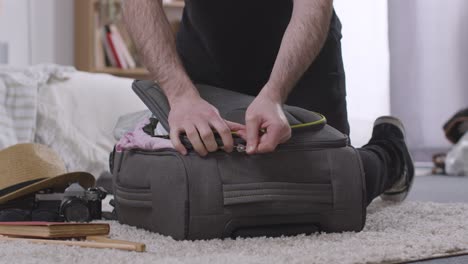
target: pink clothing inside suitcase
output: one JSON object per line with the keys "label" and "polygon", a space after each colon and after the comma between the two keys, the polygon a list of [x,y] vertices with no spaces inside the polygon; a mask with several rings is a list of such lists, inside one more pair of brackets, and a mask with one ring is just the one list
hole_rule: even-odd
{"label": "pink clothing inside suitcase", "polygon": [[120,152],[126,150],[134,149],[153,150],[161,149],[166,148],[174,148],[170,140],[165,138],[157,137],[152,137],[142,130],[150,122],[147,118],[138,123],[136,127],[133,131],[126,133],[119,141],[116,146],[116,150]]}

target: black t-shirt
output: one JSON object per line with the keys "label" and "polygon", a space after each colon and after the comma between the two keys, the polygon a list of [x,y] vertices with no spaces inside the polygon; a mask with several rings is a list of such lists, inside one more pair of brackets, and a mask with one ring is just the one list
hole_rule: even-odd
{"label": "black t-shirt", "polygon": [[[272,70],[284,33],[290,20],[293,6],[292,0],[186,0],[181,27],[177,37],[177,50],[190,77],[196,82],[209,84],[250,94],[255,94],[261,89],[268,79]],[[340,30],[341,26],[335,14],[333,14],[330,30]]]}

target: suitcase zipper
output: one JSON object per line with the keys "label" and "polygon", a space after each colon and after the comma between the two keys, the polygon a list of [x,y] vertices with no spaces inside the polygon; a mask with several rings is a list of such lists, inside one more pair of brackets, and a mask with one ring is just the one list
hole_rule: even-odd
{"label": "suitcase zipper", "polygon": [[348,142],[348,138],[345,138],[341,140],[319,141],[321,142],[298,142],[281,144],[275,149],[278,150],[298,150],[308,148],[336,148],[343,147],[347,146]]}
{"label": "suitcase zipper", "polygon": [[[289,143],[281,144],[277,146],[276,151],[289,150],[308,150],[311,148],[317,149],[326,148],[336,148],[343,147],[347,146],[348,141],[346,137],[345,139],[341,140],[326,141],[316,142],[305,142]],[[234,146],[234,148],[237,152],[245,152],[247,147],[243,144],[238,144]]]}
{"label": "suitcase zipper", "polygon": [[[333,148],[344,147],[348,145],[348,137],[338,140],[323,141],[317,142],[316,141],[310,142],[306,142],[302,141],[298,142],[292,142],[281,144],[277,146],[276,150],[303,150],[309,148]],[[246,147],[245,142],[241,142],[234,145],[234,150],[239,153],[246,152]],[[170,139],[168,135],[158,135],[157,137],[166,139]],[[219,150],[221,150],[224,148],[220,145]]]}
{"label": "suitcase zipper", "polygon": [[[338,140],[325,141],[317,142],[292,142],[281,144],[277,146],[276,150],[301,150],[307,148],[324,148],[341,147],[345,147],[348,143],[348,139],[346,136],[345,138]],[[316,113],[322,117],[318,120],[313,122],[296,125],[292,125],[291,129],[296,130],[294,129],[315,128],[321,128],[326,124],[326,119],[323,115]],[[246,152],[246,142],[242,140],[234,145],[234,150],[240,153]],[[153,136],[165,139],[170,139],[169,135],[155,135]],[[185,138],[181,138],[183,143],[189,140]],[[191,146],[187,146],[187,144],[183,144],[190,150],[191,150]],[[221,150],[224,148],[220,145],[219,150]]]}

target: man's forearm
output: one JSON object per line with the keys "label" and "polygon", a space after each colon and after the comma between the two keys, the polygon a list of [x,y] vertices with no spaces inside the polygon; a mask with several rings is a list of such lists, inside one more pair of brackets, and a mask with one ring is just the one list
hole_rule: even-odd
{"label": "man's forearm", "polygon": [[195,95],[198,93],[185,71],[175,48],[175,38],[162,6],[161,0],[137,0],[135,1],[130,0],[124,1],[124,7],[123,9],[125,21],[128,29],[139,50],[141,56],[146,67],[152,76],[161,86],[170,101],[183,94],[191,94]]}
{"label": "man's forearm", "polygon": [[293,11],[290,22],[285,32],[272,72],[268,81],[261,93],[266,94],[276,100],[285,101],[289,93],[296,83],[313,61],[320,51],[327,37],[333,8],[333,0],[294,0]]}

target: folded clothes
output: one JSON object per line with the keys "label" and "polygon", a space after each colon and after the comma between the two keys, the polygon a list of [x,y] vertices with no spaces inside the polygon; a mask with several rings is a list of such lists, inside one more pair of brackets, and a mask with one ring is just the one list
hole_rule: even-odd
{"label": "folded clothes", "polygon": [[144,131],[144,128],[151,124],[151,119],[146,118],[138,123],[133,131],[125,133],[120,139],[116,146],[116,150],[120,152],[124,150],[134,149],[153,150],[168,148],[174,148],[170,140],[166,137],[168,133],[162,126],[159,122],[155,127],[154,132],[154,136],[149,135],[148,133]]}

